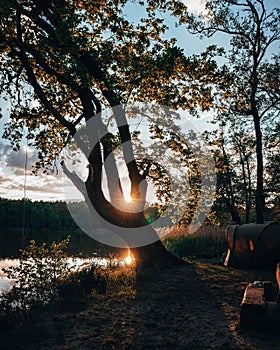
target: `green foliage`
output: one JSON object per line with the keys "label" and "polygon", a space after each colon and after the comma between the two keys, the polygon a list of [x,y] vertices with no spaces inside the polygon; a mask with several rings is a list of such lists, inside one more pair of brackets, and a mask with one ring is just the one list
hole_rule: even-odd
{"label": "green foliage", "polygon": [[[25,227],[28,231],[35,232],[41,231],[43,229],[49,229],[58,231],[63,230],[69,231],[76,230],[77,226],[70,215],[65,202],[58,201],[56,202],[48,202],[25,200]],[[0,226],[2,230],[13,228],[22,228],[23,220],[21,213],[23,214],[24,200],[12,200],[0,198]]]}
{"label": "green foliage", "polygon": [[[256,187],[254,192],[255,196],[256,221],[262,224],[264,217],[266,192],[264,188],[265,178],[265,155],[266,151],[264,141],[266,137],[278,124],[280,103],[279,84],[279,73],[280,61],[277,52],[280,36],[279,8],[269,7],[268,1],[262,0],[255,1],[251,0],[244,1],[212,0],[206,0],[206,12],[198,17],[190,16],[188,26],[191,31],[204,36],[211,36],[218,31],[228,35],[230,45],[227,51],[224,51],[224,63],[220,71],[220,78],[216,85],[216,120],[224,127],[226,132],[235,131],[238,136],[233,139],[237,140],[241,129],[248,134],[254,135],[252,139],[256,147],[254,152],[256,165],[253,169],[249,169],[252,174],[252,178],[246,169],[246,164],[249,156],[248,147],[252,142],[241,136],[242,143],[238,144],[232,141],[233,147],[238,146],[238,158],[243,167],[241,177],[243,182],[238,194],[245,198],[246,222],[250,220],[249,208],[252,204],[252,189],[250,181],[255,175]],[[278,150],[274,146],[274,152]]]}
{"label": "green foliage", "polygon": [[112,295],[133,294],[135,279],[135,271],[134,267],[123,266],[123,262],[115,255],[110,256],[108,262],[104,266],[94,262],[88,264],[79,269],[75,266],[75,258],[72,264],[69,261],[66,251],[70,241],[69,237],[61,242],[53,242],[48,246],[45,242],[40,246],[36,245],[34,240],[23,250],[21,250],[21,258],[18,266],[3,269],[9,279],[14,281],[13,287],[9,292],[0,295],[0,323],[4,322],[15,322],[19,320],[27,319],[31,312],[35,313],[43,310],[55,308],[61,311],[72,310],[84,303],[85,297],[94,291],[94,294],[108,294]]}
{"label": "green foliage", "polygon": [[[216,65],[210,52],[203,55],[186,58],[182,49],[177,46],[174,38],[167,39],[168,26],[162,14],[185,23],[186,9],[181,1],[166,0],[156,3],[150,0],[145,2],[124,0],[110,1],[67,0],[55,5],[50,2],[31,2],[27,0],[17,2],[6,0],[0,11],[0,53],[1,57],[0,72],[0,92],[6,94],[12,106],[9,123],[5,125],[4,137],[11,141],[15,149],[19,148],[24,129],[28,131],[29,146],[34,146],[38,152],[39,159],[35,166],[36,172],[41,166],[53,170],[55,160],[77,127],[100,111],[101,105],[106,107],[137,100],[149,102],[153,100],[175,108],[182,106],[194,111],[197,106],[207,110],[211,105],[211,83],[215,78],[214,73]],[[131,10],[139,15],[137,20],[130,18],[129,14]]]}
{"label": "green foliage", "polygon": [[[97,115],[100,111],[136,101],[145,102],[156,102],[174,109],[182,107],[194,113],[195,109],[209,110],[213,101],[211,83],[216,78],[214,73],[216,66],[211,50],[201,56],[185,57],[183,50],[176,45],[176,39],[168,37],[168,26],[164,17],[168,16],[185,23],[186,8],[180,0],[144,1],[117,0],[113,1],[64,0],[58,3],[25,0],[21,1],[5,0],[5,10],[0,11],[0,41],[3,47],[0,53],[0,92],[6,92],[11,102],[11,112],[9,121],[5,127],[4,135],[17,149],[25,131],[29,142],[29,146],[37,149],[38,161],[35,165],[34,173],[41,167],[46,171],[55,169],[62,150],[77,131],[91,119],[95,117],[97,135],[107,131],[107,137],[103,137],[90,154],[88,171],[91,175],[85,187],[84,181],[69,170],[67,175],[82,193],[86,191],[90,202],[102,212],[104,218],[111,219],[118,224],[121,215],[115,215],[116,211],[103,195],[97,201],[93,193],[102,193],[102,164],[118,136],[109,135],[108,120],[104,120],[104,113]],[[116,113],[116,107],[112,116],[118,125],[119,138],[123,143],[127,142],[128,148],[123,147],[124,159],[136,153],[131,144],[131,132],[122,124],[127,124],[125,110],[121,107],[122,113]],[[122,197],[118,180],[119,172],[106,169],[106,173],[109,186],[110,198]],[[129,162],[129,175],[136,200],[139,196],[139,180],[146,176],[140,176],[135,158]],[[138,214],[127,216],[126,222],[136,220]],[[138,19],[129,17],[131,6]],[[169,119],[169,113],[165,112],[160,118],[163,120]],[[158,169],[152,169],[155,176]]]}
{"label": "green foliage", "polygon": [[280,220],[279,211],[280,213],[280,122],[278,121],[277,125],[268,134],[265,141],[266,147],[266,156],[267,160],[266,165],[266,169],[267,175],[265,179],[265,183],[266,193],[268,200],[268,204],[275,208],[275,213],[279,213],[275,216]]}
{"label": "green foliage", "polygon": [[45,243],[40,246],[36,245],[35,241],[31,241],[29,246],[24,250],[21,251],[21,257],[19,266],[11,267],[3,270],[7,275],[8,278],[15,281],[13,287],[10,292],[2,295],[0,300],[1,308],[1,315],[9,313],[15,313],[21,316],[23,315],[26,317],[30,309],[37,304],[44,305],[58,298],[58,294],[59,286],[62,280],[69,276],[71,269],[67,260],[67,255],[65,251],[69,243],[70,237],[58,243],[54,242],[48,247]]}
{"label": "green foliage", "polygon": [[251,210],[253,203],[253,192],[255,189],[255,184],[253,174],[255,164],[255,160],[252,156],[254,152],[254,143],[252,134],[242,128],[242,126],[238,126],[233,130],[229,130],[225,133],[223,129],[204,133],[206,140],[212,148],[212,151],[215,162],[217,178],[217,183],[215,201],[211,211],[208,217],[212,222],[218,225],[231,222],[242,222],[243,218],[240,217],[238,209],[244,208],[245,216],[244,222],[249,222],[252,218]]}

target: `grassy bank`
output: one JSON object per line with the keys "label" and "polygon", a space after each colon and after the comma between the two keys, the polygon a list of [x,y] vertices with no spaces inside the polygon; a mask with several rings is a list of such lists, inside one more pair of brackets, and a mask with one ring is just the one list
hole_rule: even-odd
{"label": "grassy bank", "polygon": [[273,279],[273,274],[268,271],[242,271],[222,267],[215,264],[197,261],[193,264],[170,269],[160,272],[141,282],[136,282],[134,268],[122,267],[102,271],[106,289],[89,288],[87,293],[73,292],[73,285],[66,288],[64,296],[59,301],[39,310],[34,309],[29,319],[15,325],[11,324],[1,328],[1,349],[58,350],[87,350],[91,349],[98,350],[147,350],[226,349],[275,349],[280,343],[280,337],[276,335],[244,330],[239,326],[239,316],[240,304],[245,287],[249,281]]}
{"label": "grassy bank", "polygon": [[219,257],[226,251],[228,247],[225,232],[225,228],[212,225],[208,224],[200,227],[197,231],[193,232],[189,231],[188,227],[175,227],[163,240],[165,247],[174,254],[183,257],[204,257],[208,258]]}
{"label": "grassy bank", "polygon": [[[261,349],[272,350],[280,347],[280,336],[262,332],[248,331],[241,328],[239,322],[240,304],[247,284],[256,280],[271,280],[275,282],[274,271],[254,271],[226,268],[217,264],[218,256],[224,248],[224,231],[213,227],[203,227],[199,233],[191,234],[182,229],[176,229],[165,238],[165,245],[174,252],[183,256],[198,256],[202,254],[204,259],[197,258],[194,263],[178,267],[173,267],[150,274],[148,278],[137,280],[134,266],[125,266],[113,260],[106,266],[91,265],[78,272],[68,271],[66,267],[61,270],[61,260],[56,265],[63,273],[63,277],[58,275],[54,285],[47,283],[51,271],[47,270],[40,278],[34,272],[34,266],[30,265],[26,275],[34,275],[34,286],[24,297],[30,302],[30,291],[35,294],[40,292],[42,277],[45,277],[44,291],[50,290],[46,300],[34,300],[23,313],[19,310],[9,310],[6,314],[2,312],[0,320],[0,328],[1,350],[27,349],[32,350],[149,350],[236,349]],[[38,254],[54,255],[56,259],[64,259],[66,256],[60,243],[52,247],[48,254],[45,246],[39,247],[31,246],[26,253],[37,259]],[[42,267],[42,262],[38,259],[35,266]],[[210,260],[206,259],[205,254],[209,254]]]}

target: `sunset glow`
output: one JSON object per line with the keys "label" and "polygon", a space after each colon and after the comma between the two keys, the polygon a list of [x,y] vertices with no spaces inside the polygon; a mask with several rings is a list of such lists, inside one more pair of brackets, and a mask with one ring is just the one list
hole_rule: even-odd
{"label": "sunset glow", "polygon": [[132,198],[131,198],[130,194],[125,194],[124,192],[124,198],[127,203],[128,203],[132,202]]}
{"label": "sunset glow", "polygon": [[189,0],[183,0],[183,2],[187,7],[190,12],[196,15],[199,15],[200,13],[204,14],[206,12],[205,7],[206,1],[204,0],[195,0],[197,1]]}
{"label": "sunset glow", "polygon": [[132,256],[129,254],[124,260],[127,265],[130,265],[132,262]]}
{"label": "sunset glow", "polygon": [[122,186],[123,196],[126,203],[128,203],[132,202],[132,199],[130,195],[131,187],[130,181],[126,178],[124,176],[121,180]]}

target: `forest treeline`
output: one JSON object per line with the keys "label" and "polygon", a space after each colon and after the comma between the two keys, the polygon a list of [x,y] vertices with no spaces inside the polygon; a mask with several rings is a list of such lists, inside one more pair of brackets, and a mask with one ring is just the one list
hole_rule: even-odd
{"label": "forest treeline", "polygon": [[61,231],[59,230],[71,231],[79,229],[68,211],[66,203],[61,201],[51,202],[42,201],[20,200],[13,200],[0,198],[0,223],[1,229],[18,228],[25,226],[26,229],[32,232],[40,229]]}
{"label": "forest treeline", "polygon": [[119,249],[104,245],[90,237],[79,229],[68,211],[66,202],[58,201],[54,202],[23,200],[15,200],[0,198],[0,258],[15,258],[19,256],[19,250],[27,246],[31,240],[35,240],[37,244],[41,244],[45,241],[48,245],[54,241],[60,241],[70,236],[70,243],[67,249],[68,255],[80,255],[85,257],[94,255],[103,256],[114,253],[118,253]]}
{"label": "forest treeline", "polygon": [[[214,224],[223,225],[233,222],[240,223],[248,223],[256,221],[256,214],[255,209],[256,205],[257,179],[256,171],[257,167],[257,160],[255,156],[255,144],[253,130],[249,128],[245,129],[244,124],[232,129],[228,128],[226,134],[222,129],[209,132],[205,132],[204,136],[211,149],[216,169],[216,178],[217,182],[215,198],[211,211],[208,217]],[[279,138],[279,125],[275,126],[267,125],[263,150],[264,159],[263,178],[263,191],[266,204],[263,211],[265,221],[280,220],[280,182],[279,169],[280,165],[279,150],[280,145]]]}

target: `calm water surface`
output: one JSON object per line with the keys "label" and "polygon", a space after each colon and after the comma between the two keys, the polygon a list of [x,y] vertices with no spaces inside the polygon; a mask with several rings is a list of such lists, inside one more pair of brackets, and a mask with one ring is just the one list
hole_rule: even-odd
{"label": "calm water surface", "polygon": [[[15,282],[14,280],[8,279],[6,275],[2,269],[3,269],[14,266],[19,266],[19,259],[0,259],[0,293],[4,293],[9,291],[12,287]],[[91,263],[95,263],[102,266],[106,266],[109,264],[110,260],[105,258],[93,258],[89,259],[75,258],[69,258],[68,261],[70,266],[77,270]],[[117,259],[113,259],[116,260],[117,262]]]}
{"label": "calm water surface", "polygon": [[3,271],[2,269],[5,268],[19,265],[19,259],[3,259],[1,260],[0,261],[0,293],[6,292],[10,290],[11,289],[14,282],[13,280],[8,279],[6,275]]}

